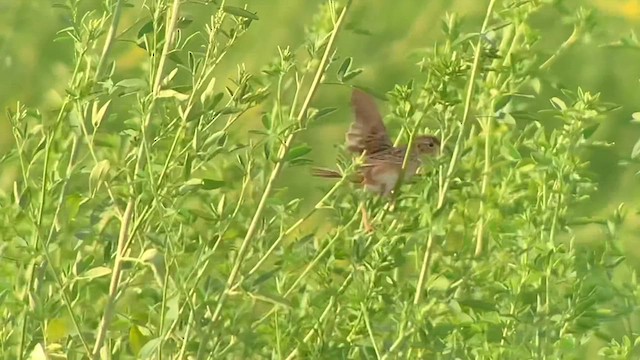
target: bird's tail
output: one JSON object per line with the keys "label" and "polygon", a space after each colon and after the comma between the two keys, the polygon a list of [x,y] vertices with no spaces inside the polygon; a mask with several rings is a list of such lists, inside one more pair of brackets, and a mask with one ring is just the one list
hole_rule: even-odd
{"label": "bird's tail", "polygon": [[[311,169],[311,175],[313,176],[327,178],[340,179],[344,177],[340,172],[330,169],[315,167]],[[362,183],[363,179],[362,175],[358,174],[352,174],[346,178],[348,182],[349,181],[353,183]]]}
{"label": "bird's tail", "polygon": [[313,176],[327,178],[342,178],[343,176],[337,171],[329,169],[315,167],[311,169],[311,175]]}

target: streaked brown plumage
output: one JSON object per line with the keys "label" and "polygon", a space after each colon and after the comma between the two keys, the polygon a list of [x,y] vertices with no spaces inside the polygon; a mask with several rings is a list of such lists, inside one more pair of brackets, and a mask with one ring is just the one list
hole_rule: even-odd
{"label": "streaked brown plumage", "polygon": [[[346,135],[346,148],[356,155],[365,154],[364,163],[358,172],[358,176],[350,180],[364,185],[366,189],[386,196],[390,194],[398,181],[406,151],[407,145],[394,147],[388,134],[378,110],[372,97],[356,88],[352,93],[351,103],[355,114],[355,119]],[[404,179],[409,180],[416,172],[420,164],[420,157],[424,155],[435,155],[439,153],[440,141],[436,136],[424,135],[415,138],[415,146],[410,156]],[[342,178],[341,174],[334,170],[318,168],[314,168],[311,173],[315,176],[330,178]]]}

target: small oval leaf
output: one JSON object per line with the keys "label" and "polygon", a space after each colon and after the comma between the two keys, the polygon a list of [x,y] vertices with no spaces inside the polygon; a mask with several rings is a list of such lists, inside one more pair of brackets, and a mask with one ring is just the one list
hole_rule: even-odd
{"label": "small oval leaf", "polygon": [[259,20],[259,17],[255,14],[245,9],[233,6],[225,5],[222,10],[227,13],[236,16],[250,19],[255,20]]}
{"label": "small oval leaf", "polygon": [[566,110],[567,108],[567,107],[564,101],[556,97],[554,97],[550,99],[550,101],[554,107],[558,109],[559,110]]}
{"label": "small oval leaf", "polygon": [[90,280],[93,279],[100,277],[106,276],[111,274],[111,268],[100,266],[99,267],[95,267],[88,270],[79,276],[78,279]]}
{"label": "small oval leaf", "polygon": [[497,112],[502,109],[508,104],[511,99],[511,95],[504,95],[499,98],[494,102],[493,111],[496,112]]}
{"label": "small oval leaf", "polygon": [[640,158],[640,139],[639,139],[634,146],[632,151],[631,158],[634,159]]}
{"label": "small oval leaf", "polygon": [[202,189],[207,190],[217,189],[223,186],[224,186],[225,182],[224,181],[209,179],[202,179]]}
{"label": "small oval leaf", "polygon": [[116,87],[121,87],[129,89],[139,89],[146,88],[147,86],[147,82],[141,79],[133,78],[131,79],[126,79],[116,83]]}
{"label": "small oval leaf", "polygon": [[308,145],[304,144],[302,144],[290,150],[284,158],[285,160],[290,161],[301,157],[307,154],[312,150]]}
{"label": "small oval leaf", "polygon": [[339,81],[343,82],[345,74],[349,71],[352,63],[352,58],[350,57],[346,57],[339,68],[337,72],[337,77]]}
{"label": "small oval leaf", "polygon": [[157,97],[160,98],[165,98],[172,97],[178,100],[179,101],[185,101],[189,99],[189,95],[187,95],[171,89],[165,89],[167,90],[162,90],[158,93]]}
{"label": "small oval leaf", "polygon": [[105,159],[95,164],[90,174],[89,181],[89,188],[91,197],[93,197],[110,169],[110,162]]}

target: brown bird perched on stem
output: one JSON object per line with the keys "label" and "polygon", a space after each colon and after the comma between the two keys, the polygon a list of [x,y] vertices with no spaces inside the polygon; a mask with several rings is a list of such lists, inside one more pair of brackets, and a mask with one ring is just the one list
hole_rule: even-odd
{"label": "brown bird perched on stem", "polygon": [[[364,164],[357,170],[358,176],[351,181],[363,184],[366,190],[377,193],[383,196],[389,196],[395,188],[400,176],[405,155],[408,149],[407,145],[394,147],[382,120],[382,116],[378,110],[372,97],[364,92],[354,88],[352,93],[351,104],[355,115],[355,119],[346,135],[346,144],[349,151],[359,156],[364,155]],[[440,141],[437,137],[430,135],[417,136],[414,142],[414,148],[409,156],[407,167],[404,174],[404,180],[409,180],[416,172],[421,163],[420,158],[426,155],[436,156],[440,151]],[[314,168],[311,175],[327,178],[342,178],[341,174],[335,170],[319,168]],[[364,226],[367,231],[371,230],[365,208],[361,206]]]}

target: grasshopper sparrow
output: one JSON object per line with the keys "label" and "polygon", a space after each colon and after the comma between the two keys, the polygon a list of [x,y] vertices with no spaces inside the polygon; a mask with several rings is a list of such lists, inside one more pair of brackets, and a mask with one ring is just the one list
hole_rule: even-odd
{"label": "grasshopper sparrow", "polygon": [[[372,97],[362,91],[355,89],[352,93],[351,102],[355,115],[355,119],[346,135],[346,141],[347,149],[356,155],[364,155],[364,163],[358,170],[358,176],[351,181],[360,183],[368,190],[388,197],[394,189],[399,179],[404,158],[407,151],[407,145],[394,147],[385,127],[380,114]],[[416,172],[421,162],[420,158],[425,155],[438,155],[440,150],[440,141],[437,137],[429,135],[416,136],[414,149],[411,153],[404,176],[404,180],[409,180]],[[319,168],[314,168],[311,175],[327,178],[342,178],[341,174],[335,170]],[[362,208],[365,227],[370,229],[364,208]]]}

